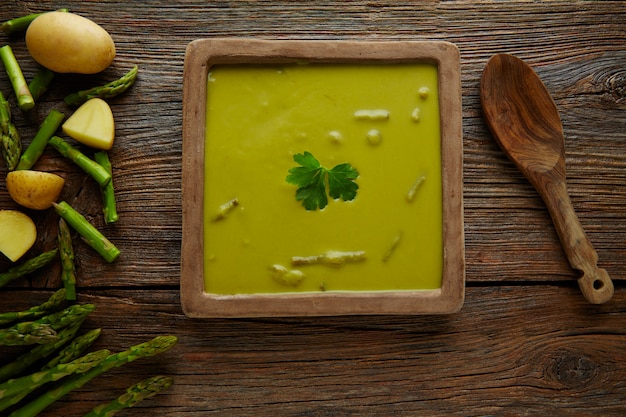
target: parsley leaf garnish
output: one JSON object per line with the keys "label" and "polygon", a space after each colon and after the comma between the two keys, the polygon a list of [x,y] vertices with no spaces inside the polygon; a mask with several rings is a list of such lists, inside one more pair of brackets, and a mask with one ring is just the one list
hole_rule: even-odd
{"label": "parsley leaf garnish", "polygon": [[355,181],[359,175],[357,170],[347,163],[337,165],[330,170],[322,166],[316,158],[309,152],[305,151],[304,153],[294,155],[293,160],[301,166],[289,169],[289,174],[286,178],[286,181],[299,187],[296,191],[296,200],[301,201],[303,206],[308,210],[323,209],[328,204],[327,191],[328,185],[328,195],[335,200],[340,198],[344,201],[350,201],[355,198],[359,186]]}

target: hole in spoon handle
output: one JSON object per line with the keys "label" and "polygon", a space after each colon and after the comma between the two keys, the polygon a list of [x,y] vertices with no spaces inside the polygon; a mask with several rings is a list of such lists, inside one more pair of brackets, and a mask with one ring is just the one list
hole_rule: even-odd
{"label": "hole in spoon handle", "polygon": [[614,292],[614,288],[613,283],[605,269],[597,268],[588,272],[583,271],[583,275],[578,280],[579,287],[584,296],[590,303],[597,304],[601,304],[610,300]]}

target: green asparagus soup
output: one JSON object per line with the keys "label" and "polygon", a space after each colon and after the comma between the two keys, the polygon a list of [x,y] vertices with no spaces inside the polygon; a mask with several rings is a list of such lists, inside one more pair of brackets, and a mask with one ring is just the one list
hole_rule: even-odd
{"label": "green asparagus soup", "polygon": [[441,288],[443,251],[442,236],[442,196],[437,66],[420,64],[370,64],[218,65],[211,68],[208,75],[204,200],[204,252],[205,292],[217,294],[248,294],[294,292],[343,291],[428,290]]}

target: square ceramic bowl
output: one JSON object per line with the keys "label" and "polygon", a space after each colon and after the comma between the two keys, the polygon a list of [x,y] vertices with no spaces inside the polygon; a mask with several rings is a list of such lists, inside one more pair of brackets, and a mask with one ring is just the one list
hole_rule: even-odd
{"label": "square ceramic bowl", "polygon": [[247,317],[382,314],[444,314],[458,311],[463,305],[465,282],[462,183],[462,130],[459,50],[449,42],[379,42],[234,39],[201,39],[188,44],[184,65],[181,303],[188,317]]}

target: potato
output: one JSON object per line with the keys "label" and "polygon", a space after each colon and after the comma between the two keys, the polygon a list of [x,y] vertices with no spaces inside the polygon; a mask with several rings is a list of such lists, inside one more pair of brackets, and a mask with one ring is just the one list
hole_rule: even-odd
{"label": "potato", "polygon": [[3,233],[0,233],[0,251],[9,259],[14,263],[20,258],[31,248],[35,241],[37,236],[37,232],[36,227],[32,219],[22,212],[14,210],[0,210],[0,229]]}
{"label": "potato", "polygon": [[100,26],[87,18],[68,12],[55,11],[43,14],[35,19],[29,26],[25,35],[26,45],[33,59],[43,66],[57,73],[69,73],[92,74],[100,72],[108,67],[112,62],[116,54],[114,42],[108,32]]}
{"label": "potato", "polygon": [[63,132],[79,142],[91,147],[103,150],[109,150],[113,146],[115,135],[114,118],[110,107],[107,102],[99,98],[92,98],[80,106],[67,120],[62,126]]}
{"label": "potato", "polygon": [[46,172],[29,170],[16,170],[8,173],[6,179],[6,188],[13,200],[19,204],[25,207],[38,210],[43,210],[49,208],[58,198],[63,188],[65,182],[64,178],[54,174]]}

